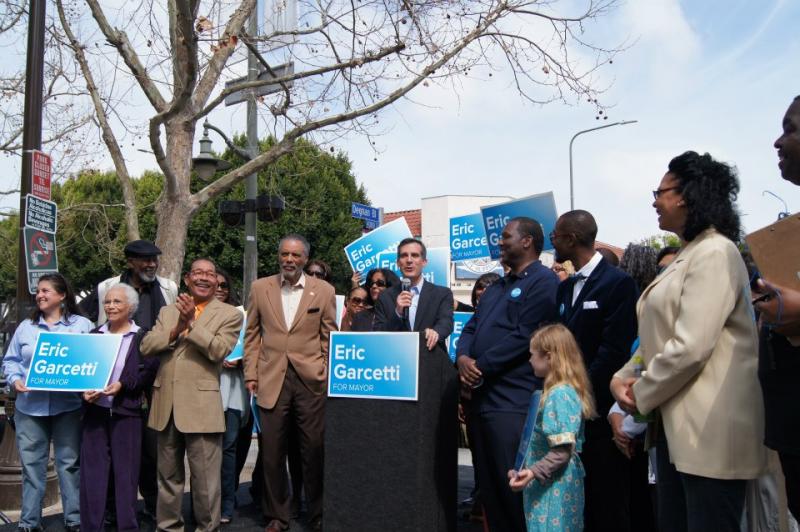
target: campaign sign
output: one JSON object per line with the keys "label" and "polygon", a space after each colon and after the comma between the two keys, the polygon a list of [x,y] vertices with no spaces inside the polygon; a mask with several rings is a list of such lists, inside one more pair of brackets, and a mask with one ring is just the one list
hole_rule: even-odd
{"label": "campaign sign", "polygon": [[25,386],[33,390],[61,391],[68,392],[92,390],[101,390],[106,387],[111,376],[123,335],[111,334],[89,334],[40,332],[35,345]]}
{"label": "campaign sign", "polygon": [[523,216],[535,219],[542,225],[544,234],[544,250],[553,249],[548,236],[555,226],[557,214],[553,192],[547,192],[487,207],[481,207],[481,211],[488,241],[491,258],[496,260],[500,258],[499,240],[504,227],[512,218]]}
{"label": "campaign sign", "polygon": [[[446,287],[450,287],[450,281],[449,277],[450,269],[450,252],[449,248],[427,248],[427,265],[424,267],[422,275],[426,282]],[[397,263],[397,251],[388,251],[379,254],[377,263],[375,267],[389,269],[396,274],[402,279],[403,275],[399,269]]]}
{"label": "campaign sign", "polygon": [[404,218],[399,218],[383,225],[354,241],[344,248],[345,253],[352,269],[359,272],[364,272],[377,267],[378,255],[385,251],[396,251],[396,246],[401,240],[412,236],[407,224]]}
{"label": "campaign sign", "polygon": [[242,328],[239,335],[237,342],[231,352],[226,358],[225,360],[229,362],[234,362],[243,359],[244,353],[244,344],[246,329],[246,311],[241,307],[237,307],[242,313],[244,317]]}
{"label": "campaign sign", "polygon": [[330,334],[328,397],[387,399],[416,401],[418,397],[418,378],[419,360],[418,353],[420,337],[417,332],[343,332],[335,331]]}
{"label": "campaign sign", "polygon": [[473,315],[473,312],[454,312],[454,326],[453,331],[448,338],[448,353],[452,362],[455,362],[456,356],[457,344],[462,332],[463,328]]}
{"label": "campaign sign", "polygon": [[450,241],[451,257],[454,262],[459,261],[490,257],[488,242],[482,217],[480,213],[452,218],[450,220]]}

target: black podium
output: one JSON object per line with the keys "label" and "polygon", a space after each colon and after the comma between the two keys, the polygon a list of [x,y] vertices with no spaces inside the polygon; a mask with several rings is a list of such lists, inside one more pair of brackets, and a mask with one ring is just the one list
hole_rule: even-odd
{"label": "black podium", "polygon": [[356,531],[361,532],[456,532],[457,455],[458,437],[457,403],[458,387],[457,373],[445,351],[437,347],[431,353],[421,340],[420,348],[418,402],[405,401],[331,397],[327,399],[325,427],[323,531],[330,532]]}

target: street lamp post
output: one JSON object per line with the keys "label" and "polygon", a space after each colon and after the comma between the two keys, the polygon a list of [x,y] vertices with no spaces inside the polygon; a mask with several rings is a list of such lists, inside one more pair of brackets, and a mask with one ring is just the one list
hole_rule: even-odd
{"label": "street lamp post", "polygon": [[[228,225],[234,226],[241,225],[243,217],[245,225],[245,235],[243,271],[243,304],[247,304],[251,284],[257,278],[257,218],[262,221],[274,221],[280,216],[285,207],[284,199],[278,196],[257,195],[257,174],[253,173],[246,178],[246,201],[227,200],[219,202],[218,211],[223,222]],[[214,157],[211,147],[212,142],[208,136],[208,130],[212,130],[220,135],[229,149],[246,161],[252,160],[258,153],[242,149],[235,145],[222,130],[211,124],[206,120],[203,125],[204,133],[200,141],[200,152],[193,160],[193,167],[200,179],[206,181],[211,180],[215,172],[229,169],[232,165],[228,162]]]}
{"label": "street lamp post", "polygon": [[572,138],[569,144],[569,172],[570,194],[570,210],[574,210],[574,201],[573,178],[573,158],[572,154],[573,144],[576,138],[581,135],[590,132],[611,127],[636,123],[639,121],[637,120],[630,120],[628,121],[620,121],[609,124],[588,129],[577,132]]}

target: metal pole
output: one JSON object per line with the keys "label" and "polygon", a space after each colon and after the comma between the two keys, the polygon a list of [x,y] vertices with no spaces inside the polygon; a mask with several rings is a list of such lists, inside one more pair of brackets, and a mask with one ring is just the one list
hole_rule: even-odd
{"label": "metal pole", "polygon": [[31,191],[32,169],[32,150],[41,150],[43,91],[43,70],[44,56],[46,0],[31,0],[30,6],[26,72],[26,85],[24,107],[23,143],[20,190],[19,226],[16,303],[17,301],[17,323],[21,323],[27,316],[31,299],[28,289],[27,269],[24,247],[25,197]]}
{"label": "metal pole", "polygon": [[590,132],[615,126],[635,123],[639,120],[631,120],[629,121],[621,121],[580,131],[575,134],[570,141],[569,146],[569,174],[570,196],[570,210],[574,210],[573,174],[573,141],[580,135]]}
{"label": "metal pole", "polygon": [[[245,218],[245,233],[243,279],[243,305],[248,305],[251,284],[256,280],[258,274],[257,223],[256,213],[254,208],[257,194],[257,172],[247,176],[245,183],[246,198],[245,205],[254,207],[246,209]],[[254,90],[247,99],[247,132],[248,148],[252,159],[259,154],[259,147],[256,100]],[[259,65],[254,53],[248,52],[248,81],[257,80]],[[257,22],[258,10],[254,9],[250,17],[248,29],[251,36],[257,35]]]}

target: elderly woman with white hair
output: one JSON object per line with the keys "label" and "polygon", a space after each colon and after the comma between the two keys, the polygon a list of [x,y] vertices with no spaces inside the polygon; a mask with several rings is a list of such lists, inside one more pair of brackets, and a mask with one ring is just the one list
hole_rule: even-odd
{"label": "elderly woman with white hair", "polygon": [[80,505],[82,531],[104,531],[104,516],[110,479],[113,478],[117,531],[139,531],[136,515],[137,485],[140,465],[142,420],[141,409],[144,390],[152,385],[160,363],[158,357],[140,357],[139,344],[145,332],[132,319],[139,302],[138,293],[129,285],[120,282],[106,291],[102,303],[108,322],[90,332],[100,334],[121,334],[122,339],[108,385],[101,391],[93,390],[82,393],[85,404],[81,452]]}

